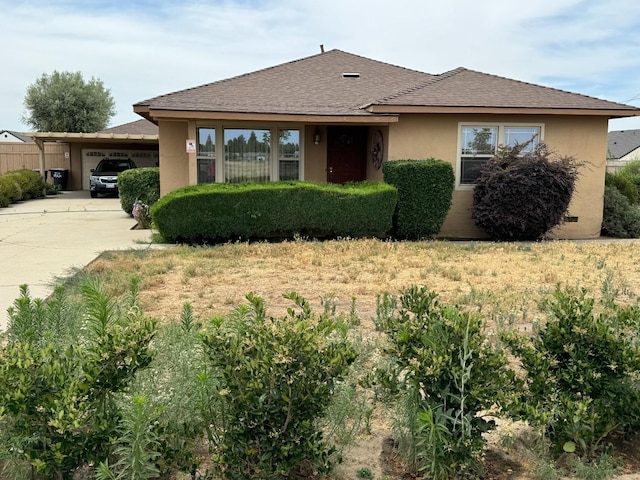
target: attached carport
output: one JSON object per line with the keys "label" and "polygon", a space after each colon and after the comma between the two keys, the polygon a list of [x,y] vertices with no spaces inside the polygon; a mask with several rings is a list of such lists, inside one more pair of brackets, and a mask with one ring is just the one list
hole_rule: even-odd
{"label": "attached carport", "polygon": [[[119,133],[105,131],[93,133],[41,132],[24,133],[35,141],[39,149],[39,169],[42,175],[48,170],[44,146],[44,142],[63,142],[69,144],[69,162],[67,190],[83,190],[88,189],[88,181],[91,169],[103,158],[131,158],[138,167],[159,166],[159,157],[158,153],[159,137],[158,133]],[[114,128],[114,130],[128,127],[133,130],[139,122],[134,122]]]}

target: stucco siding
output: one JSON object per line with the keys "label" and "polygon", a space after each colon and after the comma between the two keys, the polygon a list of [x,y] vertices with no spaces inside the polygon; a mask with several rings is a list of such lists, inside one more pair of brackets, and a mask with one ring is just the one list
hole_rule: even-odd
{"label": "stucco siding", "polygon": [[[551,149],[561,155],[573,155],[582,165],[573,200],[567,216],[577,217],[577,222],[567,223],[552,233],[559,238],[595,238],[599,236],[602,215],[607,134],[607,117],[500,115],[402,115],[398,123],[389,125],[388,160],[437,158],[452,163],[455,172],[457,166],[459,122],[543,124],[543,139]],[[440,232],[440,237],[455,238],[485,238],[484,233],[474,225],[471,215],[473,203],[473,191],[467,187],[456,187],[451,208]]]}
{"label": "stucco siding", "polygon": [[189,184],[189,156],[186,152],[186,141],[189,132],[187,121],[159,121],[159,132],[160,142],[159,155],[161,168],[160,181],[160,190],[161,196],[165,195],[171,191]]}
{"label": "stucco siding", "polygon": [[581,164],[580,173],[578,178],[574,195],[568,211],[568,216],[577,218],[577,222],[566,223],[558,228],[552,233],[559,238],[579,239],[599,237],[602,222],[604,189],[604,180],[606,168],[607,136],[608,119],[603,117],[575,117],[569,118],[553,117],[548,119],[545,139],[550,148],[560,155],[572,156]]}
{"label": "stucco siding", "polygon": [[[304,174],[303,178],[305,181],[318,182],[327,182],[327,130],[325,126],[306,125],[304,129]],[[317,127],[320,132],[321,140],[317,146],[314,142],[314,134]]]}

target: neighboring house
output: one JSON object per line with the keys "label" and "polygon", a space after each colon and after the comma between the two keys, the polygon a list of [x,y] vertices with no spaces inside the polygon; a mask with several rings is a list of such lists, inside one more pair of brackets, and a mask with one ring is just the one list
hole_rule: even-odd
{"label": "neighboring house", "polygon": [[607,168],[608,172],[614,173],[626,165],[629,161],[636,160],[640,160],[640,130],[625,130],[623,131],[613,131],[608,133]]}
{"label": "neighboring house", "polygon": [[22,143],[27,142],[32,142],[31,138],[23,136],[23,135],[17,132],[6,130],[0,130],[0,142]]}
{"label": "neighboring house", "polygon": [[159,126],[161,195],[184,185],[211,182],[266,181],[284,179],[336,182],[382,180],[381,161],[435,157],[451,163],[457,176],[453,203],[439,235],[445,238],[484,238],[471,219],[473,185],[480,165],[494,154],[498,145],[530,140],[545,142],[560,155],[571,155],[584,165],[568,215],[574,220],[557,229],[558,238],[591,238],[599,236],[601,227],[608,119],[640,115],[639,108],[459,68],[438,76],[395,66],[337,50],[331,51],[217,82],[156,97],[134,104],[134,111]]}
{"label": "neighboring house", "polygon": [[[142,119],[98,132],[90,133],[40,132],[22,134],[32,138],[38,143],[46,146],[52,143],[63,142],[69,145],[68,161],[69,179],[68,190],[89,190],[89,178],[92,170],[102,158],[131,158],[138,167],[158,166],[159,162],[158,145],[158,127],[152,122]],[[49,160],[42,158],[45,170],[51,168]]]}

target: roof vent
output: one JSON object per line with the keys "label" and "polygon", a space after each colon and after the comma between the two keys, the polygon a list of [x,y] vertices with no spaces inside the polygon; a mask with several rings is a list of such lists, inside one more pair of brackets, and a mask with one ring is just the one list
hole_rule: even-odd
{"label": "roof vent", "polygon": [[360,74],[359,73],[351,72],[346,72],[342,74],[343,79],[344,78],[359,78],[360,76]]}

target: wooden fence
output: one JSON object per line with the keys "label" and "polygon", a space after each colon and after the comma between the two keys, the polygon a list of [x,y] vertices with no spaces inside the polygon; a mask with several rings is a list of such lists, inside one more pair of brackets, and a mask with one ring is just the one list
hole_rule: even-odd
{"label": "wooden fence", "polygon": [[[16,170],[25,169],[40,170],[39,149],[35,143],[28,142],[22,143],[5,142],[0,142],[0,174]],[[52,143],[48,142],[44,144],[45,148],[46,162],[45,168],[48,170],[54,168],[59,168],[70,169],[70,158],[69,145],[65,143]]]}

